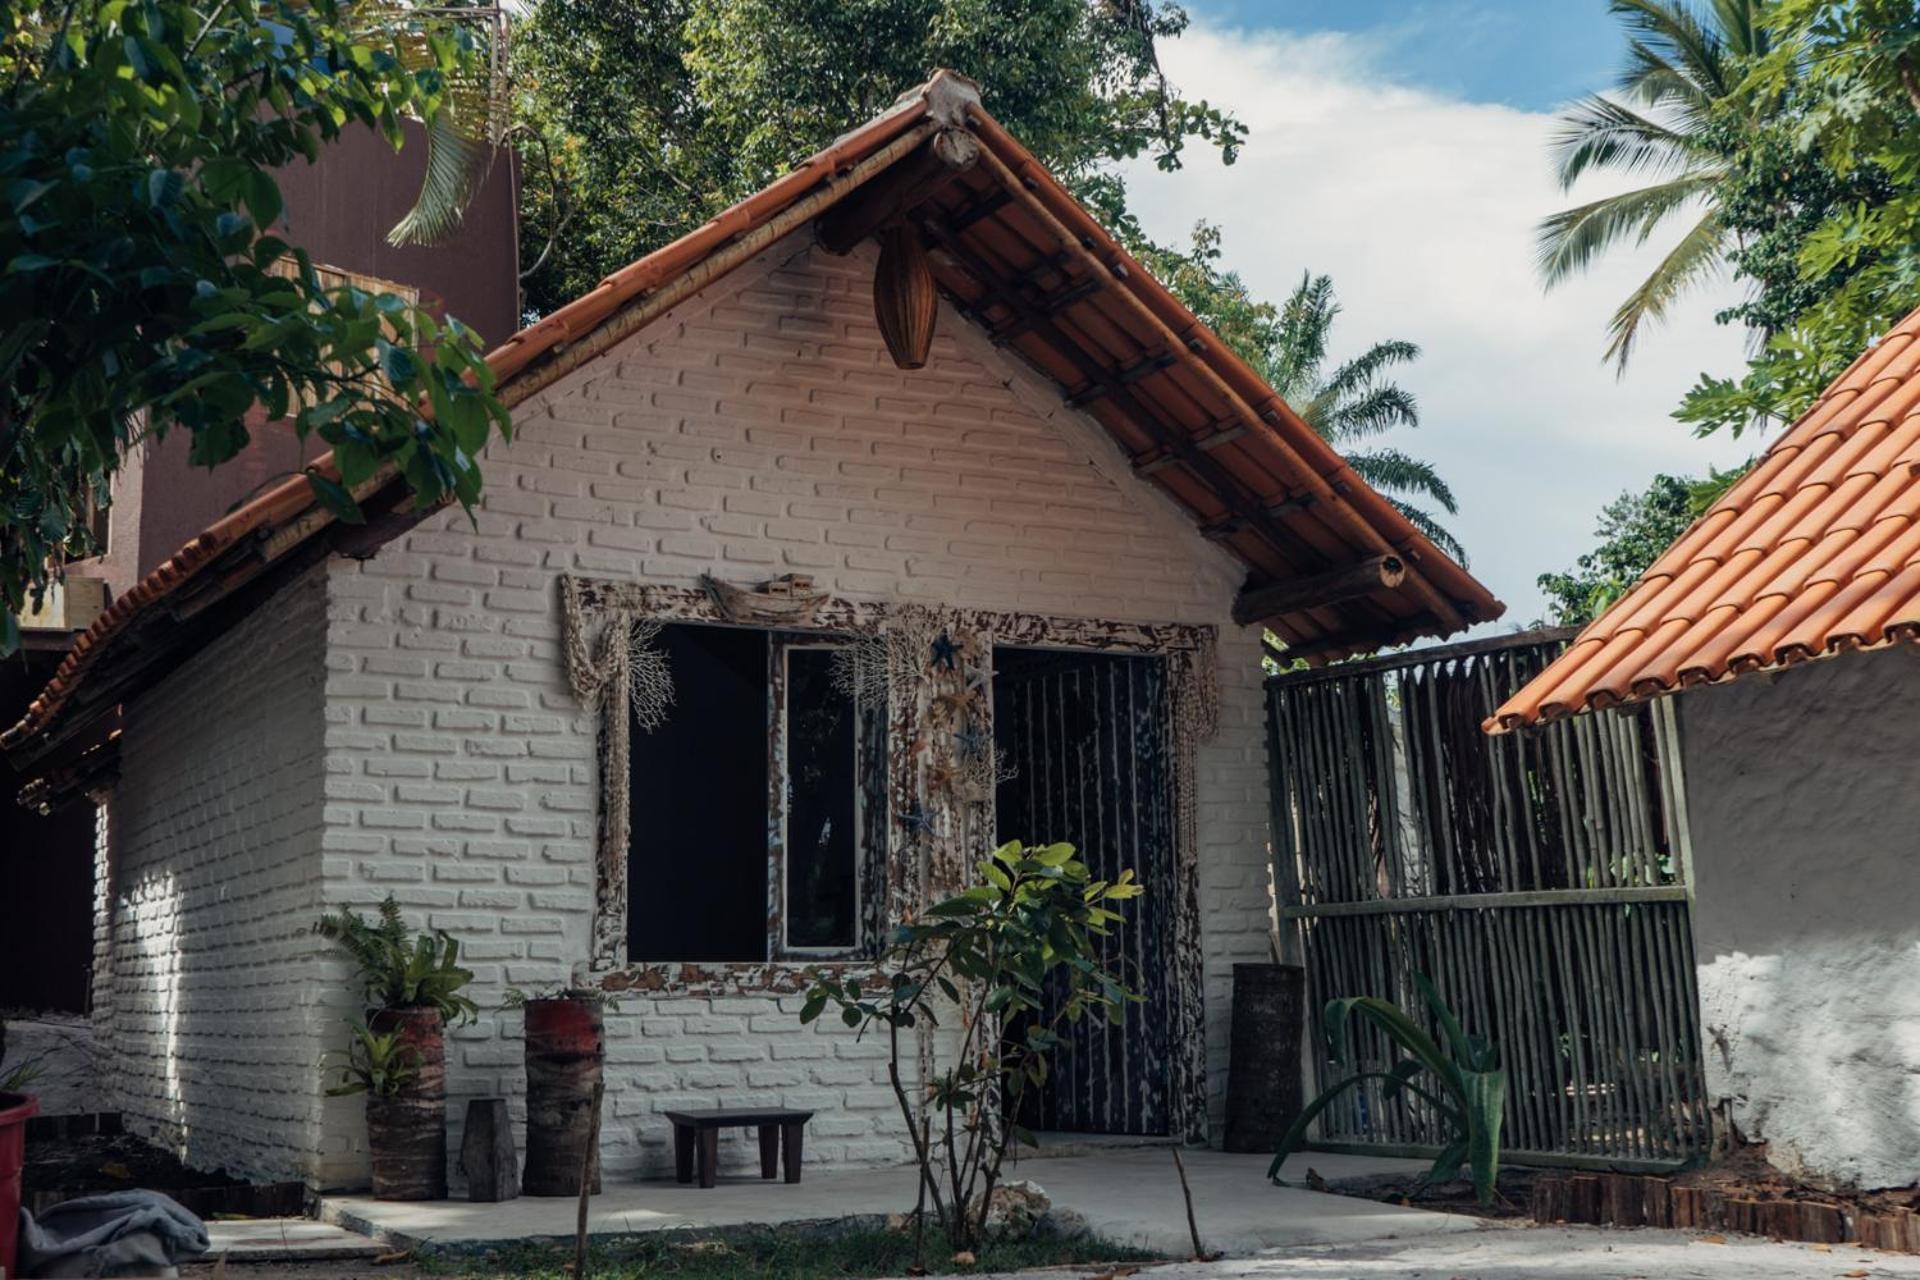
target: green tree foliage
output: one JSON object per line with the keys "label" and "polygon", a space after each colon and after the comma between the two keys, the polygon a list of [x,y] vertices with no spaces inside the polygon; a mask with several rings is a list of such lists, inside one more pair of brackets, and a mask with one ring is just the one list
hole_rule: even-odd
{"label": "green tree foliage", "polygon": [[1331,331],[1340,311],[1330,277],[1308,272],[1280,306],[1253,298],[1239,274],[1222,269],[1219,229],[1204,223],[1196,227],[1190,249],[1184,253],[1138,244],[1140,257],[1175,294],[1275,388],[1315,431],[1339,450],[1360,477],[1385,496],[1438,545],[1465,563],[1464,547],[1433,517],[1430,506],[1457,515],[1457,500],[1432,465],[1395,448],[1366,443],[1394,429],[1419,426],[1418,405],[1413,394],[1393,380],[1391,371],[1418,358],[1420,347],[1405,340],[1380,340],[1346,361],[1330,365]]}
{"label": "green tree foliage", "polygon": [[80,511],[106,493],[125,453],[146,438],[187,430],[194,462],[211,466],[233,457],[249,440],[242,416],[253,404],[334,446],[345,485],[311,475],[319,496],[347,520],[359,517],[347,490],[388,464],[399,468],[422,504],[477,497],[481,477],[473,459],[495,425],[508,427],[471,331],[391,297],[323,285],[305,254],[270,232],[282,209],[272,170],[316,154],[347,127],[375,127],[398,147],[403,116],[441,117],[457,73],[475,55],[466,32],[386,9],[377,20],[339,0],[53,0],[0,7],[0,431],[0,651],[17,645],[17,616],[64,562],[94,551]]}
{"label": "green tree foliage", "polygon": [[1565,108],[1552,147],[1559,180],[1566,190],[1590,173],[1604,171],[1650,179],[1646,185],[1570,208],[1547,218],[1539,228],[1538,268],[1549,288],[1585,270],[1608,250],[1645,245],[1663,225],[1685,222],[1680,238],[1611,317],[1606,356],[1623,367],[1647,325],[1660,319],[1677,299],[1719,270],[1737,237],[1718,201],[1729,167],[1730,138],[1717,124],[1727,112],[1743,110],[1742,89],[1749,61],[1767,51],[1769,35],[1759,21],[1764,0],[1712,0],[1703,13],[1686,0],[1609,0],[1627,38],[1628,61],[1611,94],[1593,94]]}
{"label": "green tree foliage", "polygon": [[1869,343],[1920,302],[1920,11],[1908,0],[1781,0],[1767,15],[1775,33],[1772,50],[1753,65],[1746,90],[1752,97],[1786,104],[1779,126],[1803,173],[1814,166],[1830,176],[1832,195],[1812,217],[1783,220],[1771,252],[1785,281],[1765,347],[1741,377],[1703,377],[1675,415],[1701,432],[1793,421]]}
{"label": "green tree foliage", "polygon": [[541,0],[515,37],[520,119],[526,130],[525,237],[535,265],[527,280],[529,309],[542,314],[593,287],[603,276],[697,226],[881,110],[943,66],[980,80],[988,108],[1064,180],[1111,217],[1123,206],[1117,182],[1102,166],[1144,154],[1177,169],[1190,140],[1211,144],[1230,163],[1245,134],[1240,124],[1204,103],[1181,97],[1159,72],[1154,42],[1179,35],[1187,20],[1180,8],[1137,0],[1024,0],[1019,5],[967,0]]}
{"label": "green tree foliage", "polygon": [[1602,509],[1594,532],[1596,546],[1579,556],[1572,570],[1539,575],[1537,585],[1548,598],[1549,622],[1572,626],[1590,621],[1626,592],[1691,522],[1697,510],[1694,482],[1661,473],[1642,493],[1624,492]]}

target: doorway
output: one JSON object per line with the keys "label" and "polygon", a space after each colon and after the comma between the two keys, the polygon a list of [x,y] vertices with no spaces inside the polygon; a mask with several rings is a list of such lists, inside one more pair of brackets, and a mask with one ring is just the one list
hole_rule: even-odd
{"label": "doorway", "polygon": [[1175,771],[1166,662],[1157,656],[997,647],[994,654],[994,727],[1004,775],[996,790],[996,838],[1035,844],[1069,841],[1095,878],[1112,880],[1130,868],[1147,891],[1127,905],[1126,920],[1102,941],[1102,962],[1145,998],[1111,1026],[1086,1021],[1060,1028],[1066,1041],[1043,1088],[1027,1093],[1016,1121],[1031,1131],[1126,1135],[1170,1134],[1172,922],[1176,889]]}

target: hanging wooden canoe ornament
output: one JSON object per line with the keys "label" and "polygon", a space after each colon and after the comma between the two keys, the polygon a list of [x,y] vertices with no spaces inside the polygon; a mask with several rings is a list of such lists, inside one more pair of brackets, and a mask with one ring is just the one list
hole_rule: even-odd
{"label": "hanging wooden canoe ornament", "polygon": [[927,363],[935,328],[939,299],[924,245],[917,230],[907,223],[898,223],[881,232],[881,250],[874,277],[874,299],[877,324],[895,365],[901,369],[918,370]]}

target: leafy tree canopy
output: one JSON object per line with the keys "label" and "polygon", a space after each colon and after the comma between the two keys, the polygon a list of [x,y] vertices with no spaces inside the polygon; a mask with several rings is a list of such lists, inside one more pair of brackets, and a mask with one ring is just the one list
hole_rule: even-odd
{"label": "leafy tree canopy", "polygon": [[349,127],[377,127],[397,148],[404,115],[434,120],[444,110],[455,74],[474,57],[469,38],[453,27],[431,27],[400,10],[357,8],[337,0],[55,0],[0,6],[0,493],[0,652],[18,644],[17,616],[62,562],[94,552],[81,512],[108,487],[128,449],[173,430],[191,433],[193,461],[214,466],[248,443],[242,416],[253,404],[334,446],[346,487],[313,474],[318,495],[347,519],[359,518],[347,490],[388,463],[399,468],[423,504],[478,496],[475,458],[494,424],[508,426],[471,333],[452,318],[441,322],[398,298],[324,286],[305,254],[270,232],[282,209],[272,170],[305,158]]}
{"label": "leafy tree canopy", "polygon": [[1246,132],[1231,116],[1175,92],[1158,70],[1154,41],[1179,35],[1188,21],[1180,8],[1137,0],[1027,0],[1017,5],[981,0],[541,0],[516,36],[516,73],[522,85],[518,116],[530,130],[523,212],[530,255],[539,262],[528,279],[528,306],[540,314],[581,294],[611,271],[698,226],[716,212],[755,191],[944,66],[980,80],[987,107],[1064,180],[1111,218],[1123,206],[1116,182],[1102,165],[1150,153],[1163,168],[1178,168],[1189,141],[1211,145],[1230,163]]}
{"label": "leafy tree canopy", "polygon": [[1622,596],[1691,523],[1695,513],[1694,482],[1661,473],[1642,493],[1624,492],[1602,509],[1594,532],[1596,547],[1580,556],[1569,571],[1539,575],[1536,583],[1548,598],[1549,622],[1564,625],[1585,624]]}
{"label": "leafy tree canopy", "polygon": [[1702,433],[1792,421],[1871,341],[1920,302],[1920,11],[1908,0],[1780,0],[1767,14],[1775,34],[1772,50],[1752,65],[1747,83],[1751,96],[1780,105],[1766,146],[1751,149],[1744,187],[1764,219],[1776,155],[1792,174],[1816,174],[1814,191],[1803,182],[1768,237],[1756,237],[1750,252],[1770,270],[1745,270],[1764,284],[1755,300],[1767,325],[1765,346],[1743,376],[1728,378],[1703,376],[1675,415]]}

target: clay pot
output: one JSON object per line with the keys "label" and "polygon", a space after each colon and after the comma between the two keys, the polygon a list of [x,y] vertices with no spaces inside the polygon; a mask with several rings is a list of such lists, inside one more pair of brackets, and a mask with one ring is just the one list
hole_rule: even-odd
{"label": "clay pot", "polygon": [[369,1028],[377,1033],[400,1032],[403,1043],[413,1050],[419,1071],[400,1092],[391,1096],[368,1095],[366,1109],[373,1190],[376,1199],[402,1201],[446,1199],[448,1182],[446,1141],[444,1024],[440,1012],[430,1009],[392,1009],[378,1011],[369,1020]]}
{"label": "clay pot", "polygon": [[1229,1152],[1273,1153],[1304,1107],[1302,1041],[1305,1006],[1305,969],[1291,965],[1242,963],[1234,965],[1228,1088],[1223,1146]]}
{"label": "clay pot", "polygon": [[589,1169],[593,1193],[601,1191],[599,1152],[588,1150],[591,1135],[594,1086],[601,1081],[605,1054],[602,1011],[597,1003],[565,997],[527,1001],[525,1008],[525,1059],[527,1082],[527,1123],[526,1156],[520,1191],[526,1196],[578,1196],[584,1169]]}

